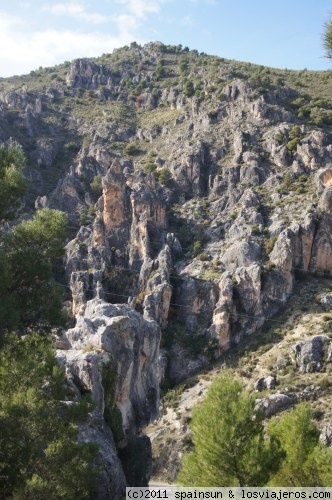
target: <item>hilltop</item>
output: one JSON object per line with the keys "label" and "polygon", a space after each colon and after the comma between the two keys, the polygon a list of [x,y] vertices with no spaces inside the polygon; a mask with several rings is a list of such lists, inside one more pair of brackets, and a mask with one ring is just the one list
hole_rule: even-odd
{"label": "hilltop", "polygon": [[[154,468],[156,475],[173,480],[182,457],[182,443],[170,456],[171,437],[166,433],[184,433],[185,445],[191,444],[187,433],[191,407],[198,399],[180,394],[182,389],[204,394],[195,386],[197,374],[212,369],[209,379],[225,365],[240,374],[250,390],[263,390],[261,400],[276,393],[280,411],[302,399],[312,400],[322,429],[330,424],[331,345],[332,193],[332,72],[280,70],[211,56],[180,46],[166,46],[156,41],[142,47],[135,43],[95,59],[81,59],[0,81],[0,141],[12,140],[21,146],[26,156],[25,172],[31,183],[20,217],[29,217],[37,208],[56,208],[68,213],[70,221],[63,287],[74,326],[57,339],[59,357],[78,388],[91,391],[109,429],[94,422],[88,438],[98,435],[109,467],[117,469],[115,485],[105,478],[105,491],[119,491],[131,478],[130,450],[137,445],[148,457],[149,447],[141,429],[158,416],[160,387],[165,395],[163,406],[168,417],[163,417],[150,432],[154,447],[166,458]],[[121,436],[116,446],[108,434],[110,427],[116,436],[114,417],[106,419],[101,365],[110,360],[116,361],[115,394],[111,406],[120,418]],[[274,376],[277,384],[255,388],[256,381]],[[139,471],[135,477],[148,477],[149,471]],[[172,414],[173,397],[178,414]]]}

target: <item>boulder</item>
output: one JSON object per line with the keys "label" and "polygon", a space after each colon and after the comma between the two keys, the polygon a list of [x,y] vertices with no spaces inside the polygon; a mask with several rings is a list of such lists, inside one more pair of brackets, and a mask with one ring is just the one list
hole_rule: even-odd
{"label": "boulder", "polygon": [[270,417],[281,411],[286,409],[293,405],[296,399],[288,395],[279,393],[277,394],[273,394],[266,398],[260,399],[256,399],[255,410],[263,412],[266,417]]}
{"label": "boulder", "polygon": [[317,335],[310,338],[301,341],[295,344],[292,348],[292,350],[295,355],[295,359],[296,365],[301,372],[314,372],[323,370],[326,354],[328,344],[329,345],[330,341],[329,337],[325,335]]}

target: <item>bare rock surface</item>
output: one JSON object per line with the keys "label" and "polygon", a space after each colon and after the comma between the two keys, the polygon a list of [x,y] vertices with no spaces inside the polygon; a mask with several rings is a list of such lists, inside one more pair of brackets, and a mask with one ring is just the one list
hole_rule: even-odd
{"label": "bare rock surface", "polygon": [[[104,473],[100,488],[100,498],[108,498],[107,494],[116,496],[123,491],[126,475],[123,471],[113,436],[116,431],[117,446],[122,450],[122,456],[127,456],[127,446],[133,446],[133,441],[143,428],[157,416],[159,408],[159,391],[158,368],[160,329],[156,322],[146,320],[139,314],[126,305],[109,304],[100,299],[94,299],[87,303],[84,316],[78,316],[76,326],[65,333],[62,340],[62,349],[57,351],[57,359],[64,367],[76,397],[85,392],[90,392],[95,403],[95,408],[89,422],[81,428],[80,435],[83,440],[94,440],[102,445],[99,452],[99,459],[103,466]],[[112,423],[108,422],[107,415],[118,412],[120,419],[120,428],[112,428]],[[149,465],[147,460],[145,472],[141,471],[141,483],[147,483],[149,474]],[[139,449],[146,449],[147,444]]]}

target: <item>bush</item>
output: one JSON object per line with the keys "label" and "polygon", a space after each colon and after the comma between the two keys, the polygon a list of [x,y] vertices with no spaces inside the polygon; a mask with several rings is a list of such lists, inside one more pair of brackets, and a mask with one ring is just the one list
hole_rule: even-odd
{"label": "bush", "polygon": [[276,242],[277,238],[276,236],[272,236],[266,240],[265,245],[265,249],[267,254],[270,254],[273,249]]}
{"label": "bush", "polygon": [[123,150],[124,153],[129,155],[132,156],[138,155],[141,151],[137,143],[133,142],[131,143],[129,143]]}
{"label": "bush", "polygon": [[100,175],[96,175],[93,179],[91,183],[90,182],[90,187],[92,192],[95,197],[99,197],[102,193],[102,176]]}
{"label": "bush", "polygon": [[295,152],[300,141],[298,137],[295,137],[295,138],[288,142],[287,144],[287,148],[289,152]]}
{"label": "bush", "polygon": [[163,185],[167,185],[171,178],[171,174],[169,169],[167,167],[163,167],[158,173],[159,182]]}
{"label": "bush", "polygon": [[270,481],[270,486],[288,486],[295,487],[297,486],[306,487],[329,486],[332,482],[332,467],[331,469],[332,449],[325,449],[319,445],[319,431],[312,419],[312,412],[309,406],[305,404],[300,404],[291,412],[284,415],[279,419],[273,418],[268,427],[269,434],[280,441],[281,446],[285,453],[285,457],[281,464],[280,468]]}
{"label": "bush", "polygon": [[153,162],[147,162],[145,166],[144,171],[146,174],[155,173],[157,169],[157,164]]}
{"label": "bush", "polygon": [[21,197],[25,194],[27,187],[27,181],[23,175],[23,170],[25,159],[22,149],[11,142],[8,146],[4,146],[0,145],[0,220],[9,219],[14,217],[17,209],[21,202]]}
{"label": "bush", "polygon": [[185,84],[184,85],[183,92],[186,97],[191,97],[195,94],[195,90],[193,82],[191,80],[187,80]]}
{"label": "bush", "polygon": [[202,247],[202,242],[198,240],[196,241],[195,241],[193,246],[194,254],[196,255],[201,251]]}
{"label": "bush", "polygon": [[244,389],[240,380],[236,379],[230,374],[225,374],[212,384],[203,403],[193,410],[191,427],[193,434],[194,451],[185,456],[179,479],[180,484],[194,486],[261,486],[267,483],[270,477],[278,468],[283,454],[280,449],[277,439],[264,441],[264,428],[261,415],[255,413],[255,399]]}
{"label": "bush", "polygon": [[295,124],[289,132],[289,139],[301,138],[301,131],[299,126]]}

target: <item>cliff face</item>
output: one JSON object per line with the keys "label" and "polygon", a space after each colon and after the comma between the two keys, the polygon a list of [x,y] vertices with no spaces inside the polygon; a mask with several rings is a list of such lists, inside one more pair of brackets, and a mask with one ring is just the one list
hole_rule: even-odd
{"label": "cliff face", "polygon": [[[128,457],[136,443],[148,464],[149,448],[140,432],[158,413],[159,383],[174,384],[194,373],[256,331],[288,302],[299,274],[330,273],[332,266],[332,166],[330,80],[320,73],[297,74],[232,62],[154,43],[141,47],[135,44],[95,61],[81,60],[54,69],[51,81],[44,70],[45,85],[33,76],[0,82],[0,139],[5,142],[11,136],[22,145],[27,155],[27,174],[32,182],[26,205],[27,212],[40,207],[60,208],[70,215],[72,239],[67,243],[65,285],[76,325],[59,339],[58,359],[65,366],[77,398],[83,391],[90,391],[97,405],[89,426],[81,430],[82,439],[95,439],[102,444],[100,454],[106,472],[100,495],[119,495],[129,477]],[[143,484],[148,480],[149,467],[134,477]],[[307,90],[302,93],[297,80],[302,78]]]}
{"label": "cliff face", "polygon": [[[151,462],[151,452],[140,431],[159,414],[159,387],[158,368],[160,329],[156,322],[144,320],[142,316],[127,305],[114,305],[97,298],[88,302],[83,316],[78,317],[76,326],[66,332],[57,341],[57,360],[65,367],[68,379],[76,397],[80,398],[83,393],[90,392],[95,403],[95,408],[87,423],[80,431],[81,439],[96,441],[102,445],[99,451],[99,460],[102,466],[103,473],[98,498],[117,498],[123,494],[126,481],[130,483],[148,484],[149,476],[149,462]],[[131,469],[125,478],[126,460],[119,460],[118,451],[125,457],[127,448],[133,445],[134,441],[145,450],[146,460],[144,464],[137,464],[137,470]]]}

